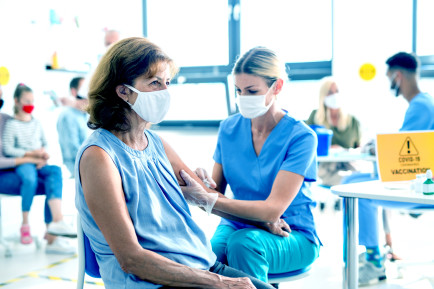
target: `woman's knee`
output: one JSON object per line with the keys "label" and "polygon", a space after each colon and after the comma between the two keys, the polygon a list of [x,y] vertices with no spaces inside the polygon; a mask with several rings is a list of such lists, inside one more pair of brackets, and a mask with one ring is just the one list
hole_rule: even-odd
{"label": "woman's knee", "polygon": [[16,168],[16,172],[21,180],[22,186],[34,188],[36,188],[37,184],[37,170],[35,165],[33,164],[25,164],[21,165]]}

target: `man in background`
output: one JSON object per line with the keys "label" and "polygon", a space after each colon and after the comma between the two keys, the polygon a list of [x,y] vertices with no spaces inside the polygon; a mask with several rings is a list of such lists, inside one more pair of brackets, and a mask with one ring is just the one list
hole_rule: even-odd
{"label": "man in background", "polygon": [[[403,124],[400,131],[426,130],[434,130],[434,98],[427,93],[421,92],[418,83],[419,61],[415,55],[404,52],[400,52],[387,59],[386,63],[388,67],[386,75],[391,83],[391,91],[393,95],[397,97],[401,94],[407,101],[410,105],[406,111]],[[384,264],[385,258],[380,249],[379,242],[378,206],[385,208],[413,209],[423,207],[434,208],[433,206],[408,203],[386,201],[366,199],[359,199],[359,244],[366,247],[366,260],[361,260],[362,266],[359,267],[359,285],[362,286],[370,285],[386,279],[385,268]],[[365,179],[358,179],[357,182],[378,179],[378,175],[374,177],[370,176]],[[351,183],[350,179],[356,175],[351,175],[347,180],[343,180],[343,183]]]}
{"label": "man in background", "polygon": [[106,48],[108,49],[109,46],[114,43],[120,40],[120,35],[119,31],[111,29],[112,30],[107,30],[105,33],[104,43]]}
{"label": "man in background", "polygon": [[88,131],[87,124],[88,116],[83,107],[80,107],[78,104],[82,103],[83,98],[78,93],[78,92],[84,81],[84,77],[75,77],[70,82],[70,93],[77,105],[73,106],[65,106],[59,116],[57,123],[57,129],[59,138],[59,142],[62,154],[63,162],[71,174],[71,177],[74,178],[74,172],[75,158],[79,148],[88,135]]}

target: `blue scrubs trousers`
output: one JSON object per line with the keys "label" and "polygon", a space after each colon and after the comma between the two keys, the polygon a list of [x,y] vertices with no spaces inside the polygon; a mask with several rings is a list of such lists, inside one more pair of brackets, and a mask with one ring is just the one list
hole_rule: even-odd
{"label": "blue scrubs trousers", "polygon": [[47,165],[38,170],[34,164],[23,164],[13,169],[8,169],[0,170],[0,194],[21,195],[22,199],[22,212],[29,212],[35,195],[46,195],[44,214],[46,225],[52,221],[52,217],[50,209],[48,205],[48,200],[57,198],[62,199],[62,175],[60,167],[52,165]]}
{"label": "blue scrubs trousers", "polygon": [[217,257],[217,260],[231,267],[242,271],[264,282],[268,282],[268,273],[282,273],[304,268],[312,264],[316,260],[319,255],[319,246],[311,242],[303,235],[296,231],[292,231],[287,238],[275,235],[261,229],[251,228],[247,228],[238,230],[227,225],[219,225],[211,241],[212,248]]}

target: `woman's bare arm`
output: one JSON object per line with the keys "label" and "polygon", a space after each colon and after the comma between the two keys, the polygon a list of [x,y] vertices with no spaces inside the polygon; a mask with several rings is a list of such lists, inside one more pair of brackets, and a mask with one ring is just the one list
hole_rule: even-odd
{"label": "woman's bare arm", "polygon": [[172,287],[223,288],[255,288],[247,278],[228,278],[206,271],[191,268],[173,261],[149,250],[142,248],[138,242],[134,228],[127,209],[121,180],[118,170],[108,155],[100,148],[96,146],[91,146],[84,152],[80,162],[80,177],[86,202],[94,219],[116,257],[121,267],[125,272],[133,274],[144,280]]}
{"label": "woman's bare arm", "polygon": [[[280,217],[292,201],[295,196],[298,192],[303,180],[302,176],[289,172],[281,171],[278,175],[269,198],[264,201],[244,201],[229,199],[220,194],[218,199],[213,209],[213,213],[222,217],[258,226],[268,226],[268,223],[279,223]],[[173,168],[180,185],[186,185],[180,174],[182,169],[192,178],[201,185],[204,190],[211,193],[217,192],[209,188],[189,169],[167,142],[162,139],[166,154]],[[222,173],[221,165],[217,164],[214,168],[212,176],[216,183],[218,188],[222,188],[226,186],[226,181]],[[290,178],[286,181],[284,178]],[[220,174],[216,173],[220,170]]]}

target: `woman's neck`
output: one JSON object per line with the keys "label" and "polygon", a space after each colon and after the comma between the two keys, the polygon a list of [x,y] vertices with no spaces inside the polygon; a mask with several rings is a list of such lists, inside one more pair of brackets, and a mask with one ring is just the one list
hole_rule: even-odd
{"label": "woman's neck", "polygon": [[267,134],[272,131],[279,121],[284,117],[285,113],[280,109],[274,108],[274,104],[267,113],[260,117],[253,119],[252,119],[251,123],[252,129],[252,133],[265,134]]}
{"label": "woman's neck", "polygon": [[116,131],[111,131],[114,135],[127,145],[133,149],[141,151],[145,149],[148,145],[148,140],[144,133],[144,132],[147,127],[148,123],[142,121],[130,120],[131,127],[129,131],[124,132]]}
{"label": "woman's neck", "polygon": [[16,114],[15,115],[15,119],[22,121],[29,122],[27,121],[31,121],[32,117],[31,114],[26,113],[22,113],[20,112]]}

